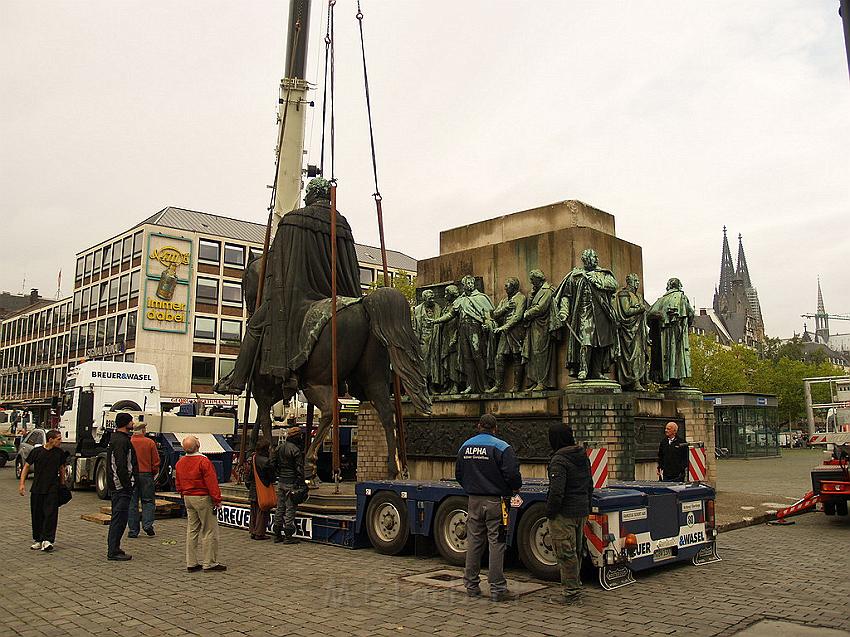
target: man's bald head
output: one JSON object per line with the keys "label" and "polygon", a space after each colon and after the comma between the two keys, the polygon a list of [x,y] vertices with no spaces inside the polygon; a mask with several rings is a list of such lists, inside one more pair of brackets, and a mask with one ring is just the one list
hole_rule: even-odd
{"label": "man's bald head", "polygon": [[668,438],[672,438],[675,437],[678,431],[678,424],[671,421],[666,424],[665,429],[665,433]]}
{"label": "man's bald head", "polygon": [[182,448],[188,453],[194,453],[198,452],[200,445],[198,438],[192,435],[187,435],[182,441]]}

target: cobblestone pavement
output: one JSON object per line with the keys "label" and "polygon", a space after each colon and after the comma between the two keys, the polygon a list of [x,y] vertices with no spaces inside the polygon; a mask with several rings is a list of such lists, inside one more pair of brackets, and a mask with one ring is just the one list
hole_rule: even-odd
{"label": "cobblestone pavement", "polygon": [[[720,539],[723,562],[698,568],[689,565],[668,567],[639,576],[637,584],[608,593],[587,581],[583,601],[569,608],[546,602],[557,590],[550,587],[505,604],[470,598],[456,592],[418,586],[400,578],[446,567],[438,558],[386,557],[367,549],[354,551],[311,544],[287,546],[251,541],[245,531],[221,529],[223,557],[230,569],[225,573],[186,573],[184,565],[184,520],[158,520],[156,538],[125,539],[124,548],[135,557],[127,563],[105,561],[106,527],[80,520],[80,513],[96,511],[100,503],[92,493],[79,492],[61,512],[55,553],[30,552],[28,500],[17,495],[12,469],[0,471],[0,561],[4,569],[0,591],[0,635],[125,635],[248,635],[260,637],[295,635],[463,636],[520,635],[527,637],[574,634],[594,636],[680,634],[731,635],[767,617],[850,631],[846,602],[850,595],[846,566],[850,522],[812,513],[790,527],[759,526],[723,534]],[[524,571],[513,569],[508,577],[528,580]]]}

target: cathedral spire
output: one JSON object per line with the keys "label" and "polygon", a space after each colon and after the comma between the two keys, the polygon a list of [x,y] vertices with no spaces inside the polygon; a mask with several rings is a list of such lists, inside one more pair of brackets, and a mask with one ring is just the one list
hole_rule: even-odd
{"label": "cathedral spire", "polygon": [[732,287],[732,282],[735,277],[735,272],[728,243],[726,226],[724,224],[723,229],[723,237],[722,252],[720,276],[718,288],[718,293],[722,295],[731,293]]}
{"label": "cathedral spire", "polygon": [[826,314],[823,298],[819,277],[818,275],[817,282],[817,314]]}
{"label": "cathedral spire", "polygon": [[817,311],[815,315],[815,333],[824,343],[828,343],[830,336],[828,319],[829,315],[826,313],[819,277],[818,278]]}
{"label": "cathedral spire", "polygon": [[743,280],[745,289],[753,287],[752,285],[742,242],[742,236],[739,232],[738,237],[738,251],[737,260],[736,277]]}

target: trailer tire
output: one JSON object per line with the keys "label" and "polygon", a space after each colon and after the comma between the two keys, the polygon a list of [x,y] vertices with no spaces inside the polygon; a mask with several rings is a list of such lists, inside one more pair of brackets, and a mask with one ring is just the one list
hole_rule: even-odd
{"label": "trailer tire", "polygon": [[110,410],[116,412],[121,411],[141,411],[141,407],[135,402],[130,400],[122,400],[113,404]]}
{"label": "trailer tire", "polygon": [[468,514],[468,498],[461,496],[449,496],[439,506],[435,518],[433,535],[436,547],[441,556],[449,563],[455,565],[461,565],[465,564],[467,543],[466,536],[466,522]]}
{"label": "trailer tire", "polygon": [[102,500],[108,499],[108,494],[106,459],[102,459],[97,462],[94,474],[95,480],[94,480],[97,497]]}
{"label": "trailer tire", "polygon": [[536,577],[543,580],[552,581],[558,580],[560,576],[559,569],[553,548],[549,537],[548,520],[545,509],[545,503],[539,502],[531,505],[522,515],[517,528],[517,546],[520,559],[527,569]]}
{"label": "trailer tire", "polygon": [[848,504],[847,500],[844,500],[836,502],[836,514],[840,516],[848,516]]}
{"label": "trailer tire", "polygon": [[7,463],[9,459],[8,453],[4,451],[0,451],[0,468],[4,467]]}
{"label": "trailer tire", "polygon": [[381,491],[374,495],[367,508],[366,521],[367,533],[373,547],[380,553],[387,555],[396,555],[402,552],[408,544],[410,537],[410,528],[406,504],[398,494],[390,491]]}

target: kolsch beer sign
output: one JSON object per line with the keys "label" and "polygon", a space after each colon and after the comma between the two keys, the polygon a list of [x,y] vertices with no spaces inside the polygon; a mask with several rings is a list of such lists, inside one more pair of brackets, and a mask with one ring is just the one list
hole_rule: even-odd
{"label": "kolsch beer sign", "polygon": [[184,238],[174,237],[153,232],[149,237],[146,261],[146,274],[144,290],[143,325],[144,330],[178,333],[186,333],[188,329],[190,296],[190,287],[192,256],[192,241]]}

